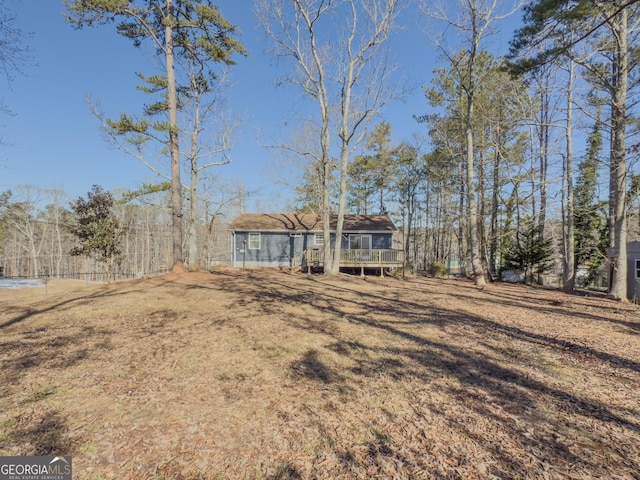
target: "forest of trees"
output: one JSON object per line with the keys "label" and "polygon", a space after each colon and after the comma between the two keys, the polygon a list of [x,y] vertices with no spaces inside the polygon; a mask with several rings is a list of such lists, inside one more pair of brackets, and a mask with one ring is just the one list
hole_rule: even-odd
{"label": "forest of trees", "polygon": [[[101,230],[97,224],[93,235],[98,237],[98,247],[82,249],[84,232],[78,230],[83,214],[93,220],[87,210],[78,207],[90,202],[95,193],[103,193],[98,185],[85,196],[71,200],[63,191],[26,185],[1,195],[0,201],[0,237],[1,241],[0,262],[6,276],[27,277],[54,277],[99,280],[103,281],[112,278],[133,277],[170,271],[172,267],[172,232],[170,195],[167,184],[160,187],[147,185],[135,192],[125,191],[109,194],[111,202],[105,205],[112,214],[108,227]],[[227,228],[228,221],[243,210],[244,198],[236,193],[219,192],[216,198],[204,195],[197,221],[196,238],[193,242],[189,236],[191,229],[185,232],[185,251],[189,262],[188,244],[197,243],[197,258],[193,261],[206,270],[228,265],[230,246]],[[117,246],[112,251],[102,246],[112,239],[117,240]]]}
{"label": "forest of trees", "polygon": [[[555,274],[557,284],[570,293],[577,285],[607,286],[610,296],[625,300],[627,284],[626,242],[637,238],[638,208],[637,176],[634,172],[638,149],[635,110],[638,83],[637,54],[640,14],[636,1],[566,1],[499,2],[490,0],[462,0],[449,10],[434,2],[423,2],[423,14],[451,35],[435,39],[444,65],[436,70],[429,85],[425,85],[425,114],[417,118],[428,134],[393,145],[391,125],[382,121],[368,131],[361,154],[354,156],[348,167],[348,210],[354,213],[391,213],[402,228],[403,247],[411,264],[419,269],[441,271],[453,267],[474,278],[480,286],[506,268],[525,270],[528,280],[544,282],[543,273]],[[322,171],[311,161],[298,191],[301,210],[322,208]],[[500,21],[515,14],[522,17],[522,27],[514,33],[508,57],[497,57],[487,49]],[[335,186],[334,205],[342,189]]]}
{"label": "forest of trees", "polygon": [[[441,62],[424,88],[424,114],[416,117],[416,134],[398,142],[393,123],[379,119],[386,106],[406,93],[394,76],[390,42],[404,4],[398,0],[255,0],[256,19],[272,43],[271,51],[291,72],[280,81],[316,105],[307,119],[300,119],[299,137],[278,147],[292,155],[300,173],[292,210],[338,216],[338,236],[344,215],[389,213],[400,228],[397,240],[411,268],[437,273],[452,270],[472,277],[479,286],[498,277],[504,269],[524,270],[527,281],[543,282],[547,273],[568,293],[578,286],[606,286],[612,298],[626,299],[626,242],[636,239],[640,214],[640,176],[634,172],[638,152],[637,111],[640,5],[635,0],[539,0],[522,3],[493,0],[460,0],[448,8],[423,0],[419,15],[444,34],[433,41]],[[227,224],[244,209],[245,191],[213,183],[205,169],[228,162],[233,125],[223,106],[229,68],[246,53],[235,29],[211,1],[176,0],[66,0],[68,22],[77,27],[116,23],[116,32],[132,40],[135,46],[150,42],[160,70],[139,76],[142,90],[153,100],[137,113],[126,112],[116,119],[106,118],[95,105],[93,109],[111,143],[146,164],[158,178],[158,184],[144,185],[137,192],[111,192],[112,232],[120,242],[107,263],[98,253],[79,249],[78,224],[84,199],[70,200],[62,191],[20,185],[0,197],[0,263],[6,275],[37,276],[100,272],[108,262],[112,272],[135,275],[187,268],[211,268],[229,261]],[[522,19],[506,57],[491,52],[491,39],[506,17]],[[339,252],[325,246],[325,272],[336,273]],[[206,123],[221,133],[205,141],[201,134]],[[184,183],[180,170],[190,172]]]}

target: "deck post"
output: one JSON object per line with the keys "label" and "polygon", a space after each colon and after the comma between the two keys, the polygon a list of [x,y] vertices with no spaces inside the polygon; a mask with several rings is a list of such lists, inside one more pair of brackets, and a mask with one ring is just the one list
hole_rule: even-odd
{"label": "deck post", "polygon": [[361,265],[361,278],[365,278],[364,267],[364,265]]}

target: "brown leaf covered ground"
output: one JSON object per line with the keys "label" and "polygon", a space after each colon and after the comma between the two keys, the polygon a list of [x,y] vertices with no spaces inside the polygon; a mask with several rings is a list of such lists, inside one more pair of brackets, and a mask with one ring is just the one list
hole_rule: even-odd
{"label": "brown leaf covered ground", "polygon": [[72,454],[75,477],[82,479],[286,479],[396,479],[573,478],[640,479],[640,313],[637,307],[592,296],[572,295],[532,287],[498,284],[479,290],[465,280],[326,277],[268,270],[232,271],[171,275],[106,285],[51,281],[46,296],[43,288],[0,291],[0,455]]}

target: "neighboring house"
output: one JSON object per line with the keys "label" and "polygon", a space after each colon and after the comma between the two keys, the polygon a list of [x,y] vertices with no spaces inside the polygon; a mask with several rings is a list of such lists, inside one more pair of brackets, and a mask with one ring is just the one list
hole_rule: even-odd
{"label": "neighboring house", "polygon": [[635,241],[627,244],[627,295],[629,300],[636,301],[640,300],[640,241]]}
{"label": "neighboring house", "polygon": [[[230,228],[232,236],[232,267],[265,267],[322,266],[322,254],[325,242],[322,217],[316,214],[242,214],[231,223]],[[344,251],[341,257],[341,267],[387,267],[402,265],[402,252],[393,248],[393,234],[397,230],[388,215],[345,215],[341,243],[341,247]],[[337,216],[331,216],[331,246],[335,246],[335,233]]]}

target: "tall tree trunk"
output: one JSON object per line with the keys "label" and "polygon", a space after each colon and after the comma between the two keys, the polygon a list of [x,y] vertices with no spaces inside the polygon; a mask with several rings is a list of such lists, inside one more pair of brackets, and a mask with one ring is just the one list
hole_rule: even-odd
{"label": "tall tree trunk", "polygon": [[[410,203],[411,202],[407,202],[407,231],[404,248],[405,252],[405,262],[409,261],[410,255],[411,238],[412,232],[413,224],[413,209]],[[415,254],[413,260],[415,263]]]}
{"label": "tall tree trunk", "polygon": [[483,148],[479,155],[478,172],[478,232],[480,251],[482,253],[480,257],[483,270],[486,280],[486,274],[488,267],[485,251],[487,251],[487,234],[485,226],[485,206],[486,184],[486,176],[485,171],[486,163],[485,152]]}
{"label": "tall tree trunk", "polygon": [[492,274],[497,274],[497,267],[496,260],[498,245],[498,213],[499,209],[500,171],[501,149],[502,148],[501,133],[500,127],[497,127],[497,142],[494,161],[493,176],[492,204],[491,207],[490,232],[489,257],[489,269]]}
{"label": "tall tree trunk", "polygon": [[338,210],[336,224],[336,235],[334,249],[334,255],[332,268],[329,270],[325,270],[325,273],[333,275],[339,272],[340,261],[342,245],[342,236],[345,211],[347,186],[348,149],[348,145],[343,145],[341,149],[340,187]]}
{"label": "tall tree trunk", "polygon": [[[323,229],[324,242],[323,249],[323,256],[324,264],[323,268],[325,273],[334,272],[333,261],[333,257],[331,253],[331,211],[330,194],[331,168],[328,157],[329,147],[327,146],[326,153],[327,157],[326,161],[323,161],[323,177],[322,181],[323,195],[323,205],[322,209]],[[326,135],[328,139],[328,125]]]}
{"label": "tall tree trunk", "polygon": [[174,11],[173,0],[166,0],[165,39],[165,56],[167,79],[167,94],[169,125],[169,143],[171,158],[171,191],[172,217],[173,259],[172,272],[177,273],[184,272],[182,239],[183,235],[182,226],[182,197],[180,173],[180,152],[178,132],[176,80],[174,61],[173,33]]}
{"label": "tall tree trunk", "polygon": [[610,174],[610,250],[609,256],[610,268],[609,296],[627,302],[627,262],[626,243],[627,239],[626,218],[626,145],[625,141],[626,119],[626,105],[628,89],[629,64],[628,41],[628,14],[627,9],[622,9],[612,21],[615,43],[614,60],[612,64],[612,81],[613,85],[612,100],[612,120]]}
{"label": "tall tree trunk", "polygon": [[430,208],[430,186],[429,175],[426,176],[425,199],[425,207],[424,212],[425,216],[424,231],[422,262],[422,266],[423,270],[427,271],[429,236]]}
{"label": "tall tree trunk", "polygon": [[570,293],[574,291],[575,278],[574,211],[572,163],[572,132],[573,108],[574,62],[569,60],[569,73],[567,99],[566,140],[566,155],[565,159],[566,165],[565,171],[566,179],[567,205],[566,206],[566,243],[563,274],[563,291]]}
{"label": "tall tree trunk", "polygon": [[198,140],[200,132],[200,100],[198,96],[195,104],[194,123],[191,133],[190,146],[190,204],[189,227],[189,256],[188,265],[190,270],[196,270],[201,267],[198,248],[198,193],[197,189],[198,183]]}
{"label": "tall tree trunk", "polygon": [[200,263],[198,247],[198,202],[197,179],[197,168],[192,164],[191,171],[190,200],[189,229],[189,256],[188,265],[190,270],[195,270],[200,267]]}
{"label": "tall tree trunk", "polygon": [[[539,176],[540,199],[538,225],[540,226],[539,237],[539,242],[542,243],[545,239],[546,214],[547,202],[548,159],[549,155],[550,108],[549,77],[545,76],[543,81],[542,90],[540,97],[541,101],[541,110],[540,115],[541,123],[539,133],[539,145],[540,153]],[[543,284],[542,274],[538,274],[537,284]],[[531,197],[535,198],[535,194]]]}
{"label": "tall tree trunk", "polygon": [[466,124],[466,179],[469,238],[469,243],[472,268],[475,284],[480,287],[485,286],[486,282],[480,254],[480,250],[478,226],[478,203],[476,197],[475,179],[474,158],[474,139],[472,126],[473,112],[473,95],[469,94],[467,98],[468,103],[467,107]]}
{"label": "tall tree trunk", "polygon": [[461,179],[459,202],[458,231],[458,242],[459,270],[461,275],[466,276],[466,252],[464,247],[465,245],[465,230],[464,219],[466,215],[465,208],[469,208],[465,204],[465,198],[466,192],[464,178],[461,171],[460,181]]}

